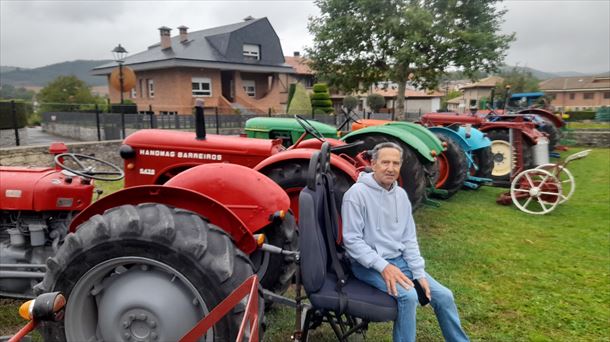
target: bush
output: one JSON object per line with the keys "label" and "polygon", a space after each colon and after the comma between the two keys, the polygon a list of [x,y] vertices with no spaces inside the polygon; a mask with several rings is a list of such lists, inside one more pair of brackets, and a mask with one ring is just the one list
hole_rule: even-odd
{"label": "bush", "polygon": [[356,97],[352,96],[346,96],[343,100],[343,106],[349,111],[353,110],[354,109],[358,106],[358,100]]}
{"label": "bush", "polygon": [[569,115],[568,121],[576,121],[587,120],[591,120],[595,119],[595,116],[596,112],[594,111],[568,111],[565,113]]}
{"label": "bush", "polygon": [[[31,103],[27,103],[22,101],[15,101],[15,107],[17,124],[17,128],[24,128],[27,124],[27,119],[33,112]],[[13,122],[12,107],[11,101],[0,101],[0,129],[10,129],[14,128]]]}
{"label": "bush", "polygon": [[312,109],[311,102],[308,95],[306,90],[302,84],[298,83],[295,87],[295,91],[291,101],[289,104],[288,113],[289,115],[293,115],[297,114],[302,115],[308,115],[312,113]]}
{"label": "bush", "polygon": [[608,107],[604,106],[599,108],[598,109],[595,116],[595,120],[598,121],[610,121],[610,107]]}
{"label": "bush", "polygon": [[368,105],[374,113],[375,112],[379,112],[379,110],[385,106],[385,98],[382,96],[378,94],[371,94],[367,96],[367,101]]}
{"label": "bush", "polygon": [[314,84],[313,89],[314,93],[311,96],[311,102],[314,109],[314,114],[316,109],[319,109],[325,113],[330,113],[334,112],[332,105],[332,101],[329,93],[327,84],[323,83]]}
{"label": "bush", "polygon": [[294,84],[290,84],[289,90],[287,104],[288,102],[287,108],[286,110],[288,111],[290,107],[290,104],[294,95],[296,87],[296,84],[292,83]]}

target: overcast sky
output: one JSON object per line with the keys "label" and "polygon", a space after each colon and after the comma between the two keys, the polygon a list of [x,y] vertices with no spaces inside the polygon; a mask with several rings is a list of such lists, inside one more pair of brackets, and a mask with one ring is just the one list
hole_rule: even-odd
{"label": "overcast sky", "polygon": [[[174,28],[172,35],[178,35],[176,27],[184,24],[192,31],[238,22],[249,15],[256,18],[267,16],[280,38],[285,56],[289,55],[311,44],[312,39],[307,29],[308,17],[318,15],[319,11],[312,1],[136,1],[57,1],[0,0],[0,65],[32,68],[69,60],[84,59],[112,59],[111,51],[119,42],[131,53],[140,52],[159,40],[158,26]],[[502,3],[508,10],[503,27],[504,32],[516,32],[517,39],[509,49],[506,61],[509,65],[527,66],[547,72],[572,71],[587,73],[598,73],[610,70],[610,0],[575,1],[555,0],[542,1],[514,0]]]}

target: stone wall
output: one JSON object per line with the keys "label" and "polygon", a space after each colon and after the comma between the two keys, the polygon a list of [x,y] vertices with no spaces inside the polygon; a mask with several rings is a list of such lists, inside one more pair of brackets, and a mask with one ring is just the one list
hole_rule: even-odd
{"label": "stone wall", "polygon": [[[49,146],[43,146],[29,147],[26,146],[22,147],[0,148],[0,166],[53,166],[53,156],[48,152]],[[123,162],[118,153],[119,148],[122,142],[121,140],[111,140],[113,141],[66,143],[69,152],[94,156],[95,157],[114,164],[122,168]]]}
{"label": "stone wall", "polygon": [[597,147],[610,147],[610,130],[600,129],[597,130],[593,129],[588,129],[586,130],[576,130],[570,131],[566,137],[566,139],[572,142],[574,146]]}
{"label": "stone wall", "polygon": [[[14,129],[4,129],[0,131],[0,147],[7,147],[16,146],[15,134]],[[27,145],[28,137],[26,127],[18,129],[19,138],[21,146]]]}

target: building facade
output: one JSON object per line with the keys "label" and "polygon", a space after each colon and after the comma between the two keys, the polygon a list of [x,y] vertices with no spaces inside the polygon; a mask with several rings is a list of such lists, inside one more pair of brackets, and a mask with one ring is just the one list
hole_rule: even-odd
{"label": "building facade", "polygon": [[593,76],[565,77],[555,78],[543,81],[539,84],[540,88],[551,100],[551,104],[555,110],[560,112],[586,110],[595,110],[602,106],[610,106],[610,74],[604,74]]}

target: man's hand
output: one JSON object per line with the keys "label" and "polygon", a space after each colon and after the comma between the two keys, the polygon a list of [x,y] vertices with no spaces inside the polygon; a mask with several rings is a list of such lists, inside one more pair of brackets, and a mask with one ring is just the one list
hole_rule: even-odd
{"label": "man's hand", "polygon": [[426,297],[430,300],[431,300],[431,294],[429,284],[426,277],[424,275],[424,277],[417,279],[425,293]]}
{"label": "man's hand", "polygon": [[[398,296],[398,292],[396,286],[397,283],[407,290],[414,286],[412,281],[397,267],[389,263],[383,270],[381,274],[384,280],[385,280],[386,286],[390,295]],[[428,288],[428,285],[426,281],[426,288]]]}

